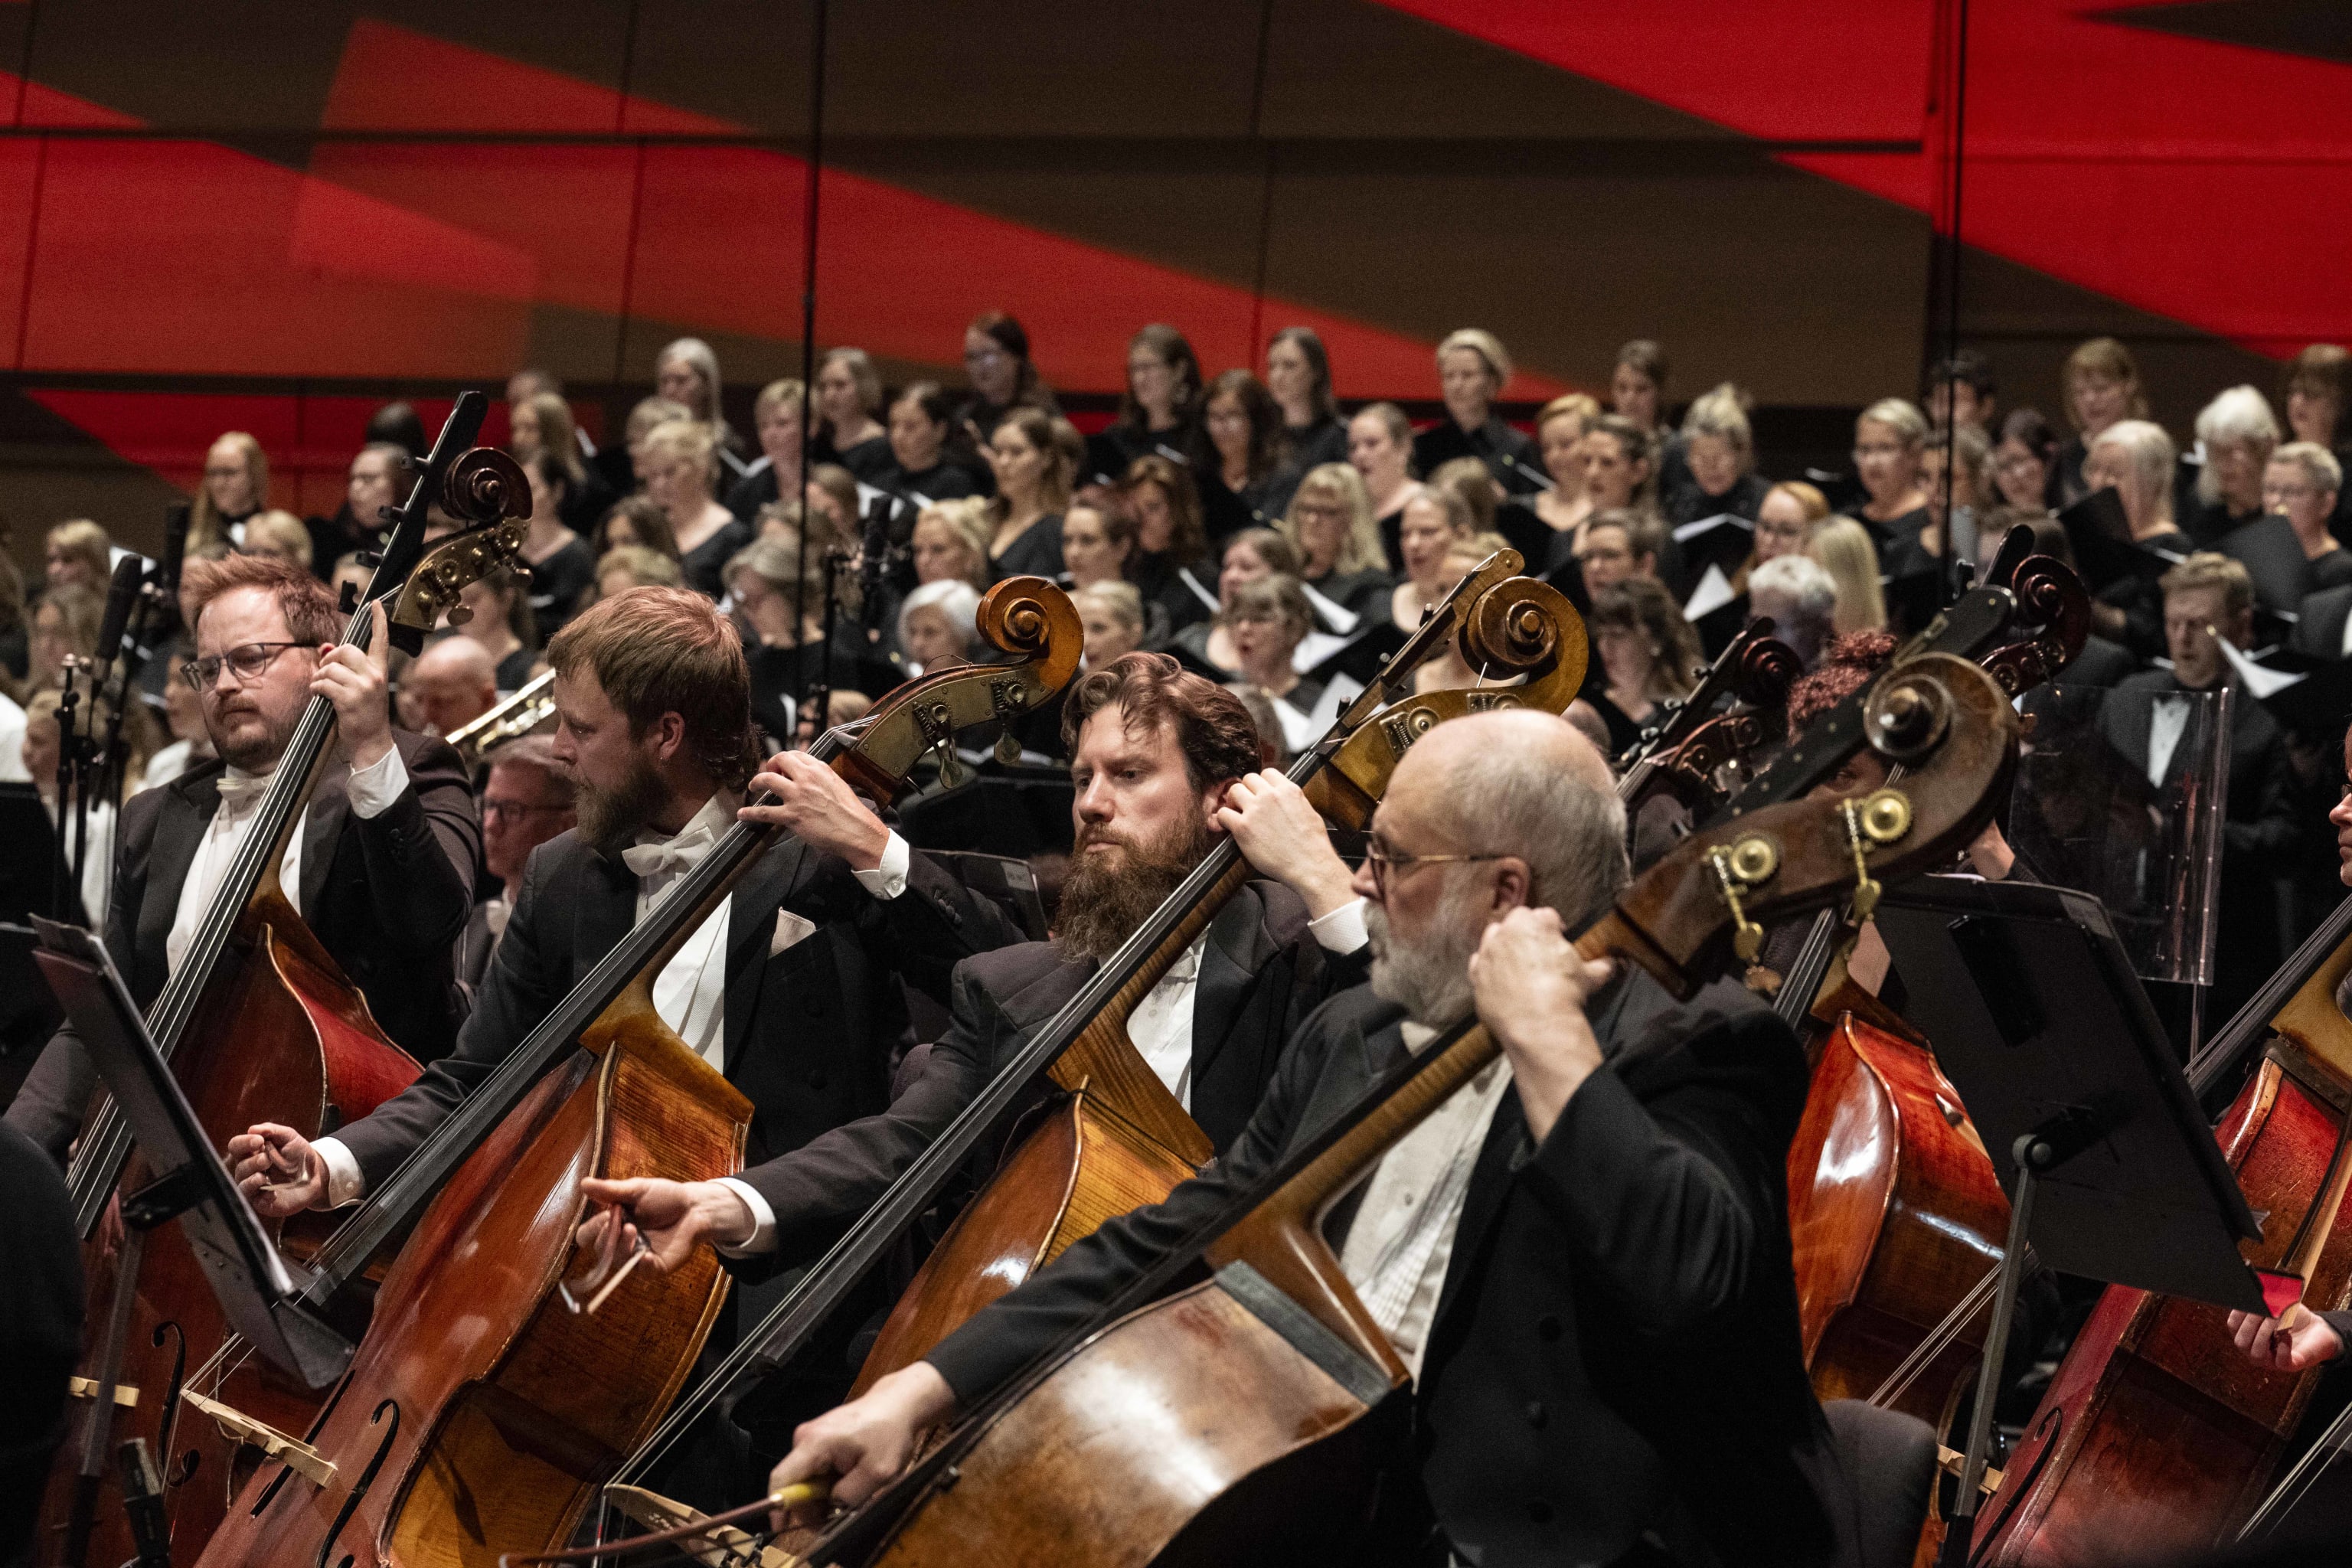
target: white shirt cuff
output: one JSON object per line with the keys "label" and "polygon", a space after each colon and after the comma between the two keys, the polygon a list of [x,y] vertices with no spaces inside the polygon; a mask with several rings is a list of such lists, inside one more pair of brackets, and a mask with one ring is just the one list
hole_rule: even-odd
{"label": "white shirt cuff", "polygon": [[775,1250],[777,1244],[775,1217],[770,1205],[755,1188],[735,1177],[721,1177],[718,1182],[740,1198],[752,1216],[755,1228],[749,1238],[737,1246],[713,1246],[723,1257],[739,1258],[762,1255]]}
{"label": "white shirt cuff", "polygon": [[854,876],[865,889],[878,900],[888,900],[899,897],[907,889],[911,854],[909,845],[893,830],[888,836],[877,869],[854,871]]}
{"label": "white shirt cuff", "polygon": [[1365,945],[1369,939],[1365,918],[1366,900],[1360,897],[1310,921],[1308,928],[1320,946],[1331,952],[1341,954],[1351,953]]}
{"label": "white shirt cuff", "polygon": [[349,776],[348,792],[353,812],[361,819],[372,819],[385,812],[408,786],[410,781],[396,744],[373,764],[364,769],[354,768]]}
{"label": "white shirt cuff", "polygon": [[327,1208],[339,1208],[356,1203],[363,1193],[364,1178],[354,1156],[339,1140],[328,1135],[313,1141],[310,1146],[322,1161],[327,1172]]}

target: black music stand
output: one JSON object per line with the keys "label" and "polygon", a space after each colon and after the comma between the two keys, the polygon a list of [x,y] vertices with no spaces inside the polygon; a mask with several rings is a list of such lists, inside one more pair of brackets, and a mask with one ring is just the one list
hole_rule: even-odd
{"label": "black music stand", "polygon": [[2098,900],[2065,888],[1927,876],[1887,889],[1874,918],[1906,993],[1906,1012],[1937,1044],[1937,1060],[1958,1090],[2011,1195],[2011,1217],[1954,1514],[1939,1563],[1965,1564],[1971,1545],[2000,1365],[2028,1247],[2053,1268],[2094,1279],[2254,1312],[2270,1312],[2260,1275],[2242,1258],[2237,1243],[2262,1234]]}
{"label": "black music stand", "polygon": [[[150,1184],[122,1199],[127,1253],[150,1230],[176,1217],[232,1328],[274,1366],[310,1389],[323,1388],[341,1375],[353,1352],[351,1343],[296,1304],[299,1288],[201,1127],[102,944],[88,930],[36,918],[40,942],[35,959],[126,1119],[152,1176]],[[108,1350],[119,1356],[120,1338],[110,1334]],[[108,1365],[101,1381],[111,1385],[116,1367]],[[135,1292],[122,1290],[117,1300],[130,1300]],[[123,1278],[135,1267],[126,1255]]]}

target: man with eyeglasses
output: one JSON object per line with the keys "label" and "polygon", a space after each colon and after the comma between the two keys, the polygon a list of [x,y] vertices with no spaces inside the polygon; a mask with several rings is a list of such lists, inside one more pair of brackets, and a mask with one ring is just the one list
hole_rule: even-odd
{"label": "man with eyeglasses", "polygon": [[[343,623],[326,587],[304,569],[266,557],[236,556],[188,564],[182,591],[196,646],[179,676],[195,689],[215,757],[124,805],[105,940],[139,1004],[150,1004],[179,964],[258,817],[258,807],[299,721],[315,697],[331,701],[338,732],[326,771],[295,827],[279,874],[288,899],[365,998],[377,1024],[411,1056],[428,1062],[450,1049],[463,1010],[454,974],[454,945],[467,919],[481,838],[468,778],[457,755],[443,742],[392,727],[384,671],[386,636],[380,619],[368,653],[338,644]],[[8,1112],[8,1120],[60,1159],[79,1128],[97,1076],[69,1029],[50,1042]]]}
{"label": "man with eyeglasses", "polygon": [[575,783],[561,763],[549,736],[533,734],[507,742],[492,751],[481,803],[484,867],[496,883],[475,906],[461,945],[458,966],[461,980],[471,988],[478,985],[510,917],[530,852],[576,826]]}
{"label": "man with eyeglasses", "polygon": [[1625,819],[1604,761],[1559,717],[1500,710],[1437,725],[1402,758],[1373,820],[1372,850],[1352,886],[1369,903],[1370,983],[1332,998],[1297,1030],[1247,1127],[1216,1164],[1165,1199],[1109,1221],[862,1398],[802,1426],[771,1487],[830,1474],[835,1501],[859,1503],[907,1466],[920,1434],[978,1405],[1097,1321],[1105,1305],[1182,1247],[1393,1068],[1473,1016],[1495,1037],[1502,1055],[1395,1143],[1322,1223],[1345,1275],[1413,1377],[1412,1436],[1389,1455],[1373,1520],[1331,1516],[1323,1560],[1407,1564],[1809,1563],[1853,1560],[1851,1498],[1802,1365],[1782,1172],[1808,1089],[1804,1056],[1786,1026],[1737,985],[1723,982],[1680,1006],[1643,973],[1582,960],[1568,941],[1626,886]]}

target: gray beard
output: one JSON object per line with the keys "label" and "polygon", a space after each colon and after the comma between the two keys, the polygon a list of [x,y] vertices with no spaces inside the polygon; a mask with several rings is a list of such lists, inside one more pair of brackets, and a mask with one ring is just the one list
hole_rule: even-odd
{"label": "gray beard", "polygon": [[1466,965],[1483,932],[1467,931],[1467,921],[1453,919],[1451,907],[1441,909],[1431,933],[1422,943],[1409,946],[1397,943],[1391,934],[1383,909],[1369,903],[1364,913],[1373,960],[1369,981],[1376,995],[1404,1008],[1410,1020],[1432,1028],[1446,1028],[1470,1016],[1475,995]]}

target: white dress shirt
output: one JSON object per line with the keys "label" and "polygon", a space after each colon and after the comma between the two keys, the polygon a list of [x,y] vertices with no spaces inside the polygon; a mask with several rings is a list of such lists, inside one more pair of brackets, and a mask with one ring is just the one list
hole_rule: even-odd
{"label": "white dress shirt", "polygon": [[[1508,1059],[1498,1057],[1393,1146],[1377,1165],[1342,1249],[1340,1263],[1348,1279],[1416,1379],[1446,1274],[1475,1163],[1511,1076]],[[1436,1037],[1436,1031],[1408,1020],[1402,1026],[1406,1047],[1418,1055]]]}
{"label": "white dress shirt", "polygon": [[[1129,1016],[1128,1037],[1160,1080],[1189,1113],[1193,1016],[1199,973],[1207,938],[1206,931],[1182,954]],[[1357,951],[1368,942],[1363,900],[1356,899],[1309,922],[1309,931],[1325,951],[1343,954]],[[777,1244],[772,1210],[751,1185],[730,1178],[724,1183],[742,1198],[755,1221],[751,1236],[737,1246],[718,1248],[728,1257],[746,1257],[772,1251]]]}
{"label": "white dress shirt", "polygon": [[[177,970],[222,879],[236,859],[252,828],[274,773],[251,773],[231,765],[219,779],[219,804],[200,839],[185,877],[166,943],[167,973]],[[352,813],[362,819],[372,819],[389,808],[410,783],[396,746],[368,768],[352,770],[347,789]],[[297,820],[280,867],[280,880],[288,900],[300,912],[300,865],[308,816],[307,809]]]}
{"label": "white dress shirt", "polygon": [[2147,763],[2147,773],[2150,784],[2159,788],[2164,784],[2169,763],[2185,732],[2190,714],[2190,702],[2184,697],[2168,694],[2158,696],[2153,702]]}
{"label": "white dress shirt", "polygon": [[[714,1069],[724,1073],[726,961],[731,921],[731,898],[706,918],[654,980],[653,997],[656,1015]],[[677,833],[641,832],[635,844],[622,852],[623,863],[638,879],[633,924],[641,923],[673,891],[735,822],[735,804],[730,796],[713,795]],[[358,1200],[365,1183],[355,1158],[339,1140],[326,1136],[312,1143],[327,1167],[329,1204],[338,1207]],[[877,899],[898,898],[907,887],[910,848],[898,834],[890,833],[877,868],[853,872],[862,887]],[[770,945],[770,957],[811,934],[816,927],[803,917],[779,909]],[[773,1214],[755,1190],[730,1178],[722,1178],[750,1206],[756,1221],[772,1236]]]}

